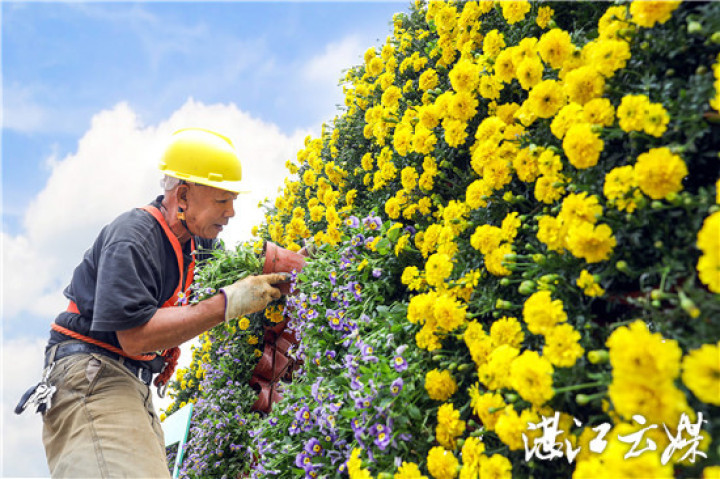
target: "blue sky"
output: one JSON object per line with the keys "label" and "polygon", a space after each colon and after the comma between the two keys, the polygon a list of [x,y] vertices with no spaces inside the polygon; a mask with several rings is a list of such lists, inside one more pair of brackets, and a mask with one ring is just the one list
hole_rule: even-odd
{"label": "blue sky", "polygon": [[[368,47],[382,42],[390,31],[391,14],[404,8],[404,3],[324,3],[314,2],[290,3],[224,2],[216,3],[2,3],[2,52],[5,125],[3,129],[4,219],[5,231],[16,232],[22,208],[50,174],[44,166],[47,156],[61,157],[74,149],[79,137],[88,127],[92,114],[126,100],[147,124],[163,119],[190,97],[206,103],[231,102],[259,118],[277,125],[286,132],[315,126],[328,119],[320,115],[330,111],[323,98],[306,94],[306,83],[295,78],[299,70],[330,45],[345,38],[356,38]],[[347,58],[347,67],[360,62],[357,58]]]}
{"label": "blue sky", "polygon": [[41,444],[39,416],[27,413],[19,418],[10,412],[22,391],[39,378],[43,347],[50,323],[66,302],[61,293],[74,268],[102,226],[130,207],[142,205],[158,194],[157,156],[161,145],[173,130],[186,126],[207,126],[230,135],[242,156],[245,175],[253,193],[239,200],[238,215],[224,233],[226,241],[247,239],[250,227],[262,218],[257,202],[273,196],[285,177],[284,163],[301,149],[306,135],[318,136],[322,122],[331,121],[344,97],[337,83],[344,69],[360,63],[367,47],[381,46],[392,32],[392,13],[407,10],[408,2],[148,2],[144,3],[112,2],[1,2],[2,66],[2,302],[2,450],[0,454],[0,477],[43,477],[48,475]]}

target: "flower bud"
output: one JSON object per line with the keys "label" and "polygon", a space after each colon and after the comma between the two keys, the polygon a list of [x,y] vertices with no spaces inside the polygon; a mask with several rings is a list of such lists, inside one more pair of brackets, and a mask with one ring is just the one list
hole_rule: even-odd
{"label": "flower bud", "polygon": [[532,294],[535,290],[535,282],[531,280],[525,280],[520,284],[518,288],[518,292],[523,295],[528,295]]}
{"label": "flower bud", "polygon": [[581,393],[576,395],[575,400],[578,405],[583,406],[588,404],[591,400],[590,396]]}
{"label": "flower bud", "polygon": [[505,395],[505,401],[508,403],[515,403],[519,398],[519,396],[517,394],[513,393],[508,393],[506,394]]}
{"label": "flower bud", "polygon": [[720,44],[720,32],[715,32],[711,35],[710,40],[711,42],[716,44]]}
{"label": "flower bud", "polygon": [[537,254],[533,254],[532,257],[533,261],[539,265],[543,265],[546,261],[546,257],[544,254],[538,253]]}
{"label": "flower bud", "polygon": [[693,34],[698,34],[702,33],[703,27],[701,23],[696,21],[688,21],[687,30],[688,34],[695,35]]}
{"label": "flower bud", "polygon": [[609,362],[609,354],[607,350],[600,349],[602,350],[595,350],[589,351],[587,355],[588,361],[592,364],[601,364]]}
{"label": "flower bud", "polygon": [[629,270],[629,266],[627,262],[623,260],[621,260],[616,262],[615,266],[618,271],[624,272],[628,272]]}

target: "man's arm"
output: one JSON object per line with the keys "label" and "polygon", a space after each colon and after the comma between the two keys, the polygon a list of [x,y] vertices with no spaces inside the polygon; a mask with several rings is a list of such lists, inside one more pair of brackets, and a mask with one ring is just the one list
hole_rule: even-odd
{"label": "man's arm", "polygon": [[128,354],[134,356],[149,352],[167,349],[177,346],[220,324],[226,320],[260,311],[271,301],[280,298],[281,292],[271,285],[286,280],[286,274],[268,274],[270,275],[249,276],[219,291],[223,292],[191,306],[159,308],[147,323],[127,330],[117,331],[118,340],[123,350]]}

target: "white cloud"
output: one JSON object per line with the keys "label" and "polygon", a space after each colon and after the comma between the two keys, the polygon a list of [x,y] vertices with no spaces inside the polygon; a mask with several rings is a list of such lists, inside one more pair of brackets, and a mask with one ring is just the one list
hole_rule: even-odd
{"label": "white cloud", "polygon": [[42,417],[32,409],[28,409],[20,416],[14,414],[14,409],[22,394],[31,386],[40,380],[43,364],[44,340],[23,338],[4,342],[2,350],[2,447],[0,451],[3,462],[0,477],[49,477],[41,436],[42,432]]}
{"label": "white cloud", "polygon": [[367,48],[357,35],[350,35],[338,41],[326,45],[324,51],[307,62],[302,71],[302,75],[305,80],[312,82],[320,82],[326,85],[328,84],[337,85],[339,79],[343,70],[354,64],[353,60],[357,61],[363,52],[363,48]]}
{"label": "white cloud", "polygon": [[309,60],[299,68],[301,78],[303,82],[302,90],[312,98],[313,104],[326,106],[324,111],[319,112],[321,116],[313,120],[318,123],[327,122],[338,114],[336,106],[344,104],[344,99],[340,80],[344,75],[344,71],[353,66],[361,63],[364,52],[368,47],[368,43],[359,35],[351,34],[335,42],[327,44],[322,52]]}
{"label": "white cloud", "polygon": [[60,293],[70,278],[73,269],[102,227],[124,211],[147,203],[160,193],[157,162],[163,146],[172,132],[184,126],[200,125],[226,133],[233,141],[243,161],[244,180],[252,193],[240,197],[236,204],[236,215],[222,236],[229,245],[250,238],[251,227],[262,222],[263,214],[256,204],[267,197],[274,197],[286,174],[285,161],[293,157],[302,146],[305,133],[299,132],[291,136],[285,135],[274,125],[257,120],[233,105],[205,105],[190,99],[168,119],[156,125],[142,126],[137,116],[126,103],[94,116],[90,129],[78,142],[77,151],[60,160],[50,162],[51,174],[46,186],[31,202],[24,217],[25,232],[19,236],[3,235],[4,313],[11,320],[24,310],[53,318],[64,301]]}
{"label": "white cloud", "polygon": [[[201,126],[222,132],[231,138],[242,159],[244,180],[251,193],[243,196],[236,202],[236,216],[222,235],[228,246],[249,239],[251,227],[262,222],[263,213],[256,205],[266,197],[273,198],[286,175],[285,160],[294,158],[308,132],[297,132],[291,136],[285,135],[274,125],[256,119],[231,104],[206,105],[190,99],[167,119],[155,125],[144,126],[131,108],[123,103],[94,116],[90,128],[79,140],[76,151],[63,158],[47,161],[51,172],[48,182],[27,208],[24,218],[24,233],[14,236],[2,233],[2,308],[4,325],[22,326],[24,312],[52,319],[66,305],[62,291],[85,250],[90,247],[101,227],[129,208],[146,204],[161,193],[159,183],[160,174],[156,166],[162,147],[172,132],[185,126]],[[39,378],[45,338],[35,340],[15,339],[3,342],[3,444],[4,474],[14,476],[47,476],[41,442],[39,416],[27,413],[17,418],[11,411],[24,390]],[[179,367],[187,366],[191,359],[190,346],[192,342],[184,344]],[[168,400],[156,400],[156,409],[168,406]]]}

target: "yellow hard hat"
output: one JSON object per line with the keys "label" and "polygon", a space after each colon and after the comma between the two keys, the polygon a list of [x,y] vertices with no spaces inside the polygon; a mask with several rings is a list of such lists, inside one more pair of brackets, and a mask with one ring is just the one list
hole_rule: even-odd
{"label": "yellow hard hat", "polygon": [[190,182],[209,186],[236,193],[240,193],[239,184],[242,178],[242,167],[236,151],[232,143],[227,137],[212,131],[200,128],[186,128],[177,131],[173,134],[160,162],[159,169],[166,175]]}

